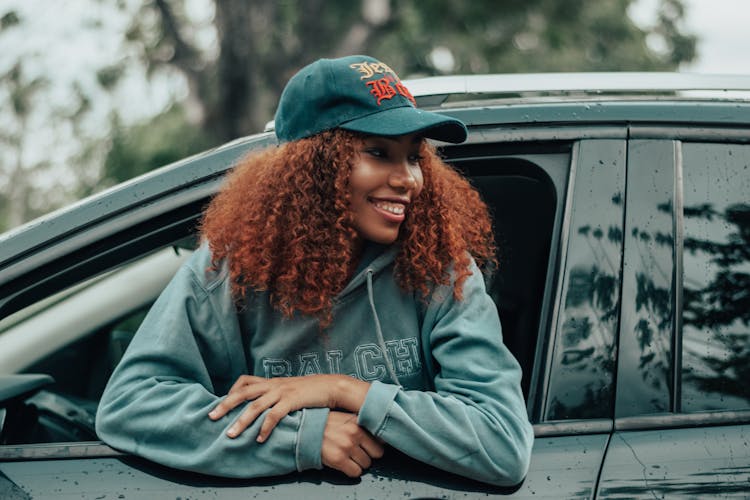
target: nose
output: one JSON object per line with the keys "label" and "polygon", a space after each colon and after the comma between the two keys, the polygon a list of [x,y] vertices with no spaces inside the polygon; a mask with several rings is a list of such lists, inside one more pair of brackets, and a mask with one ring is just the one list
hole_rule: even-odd
{"label": "nose", "polygon": [[393,168],[389,177],[389,182],[392,187],[397,188],[401,188],[405,190],[414,190],[417,186],[417,179],[412,170],[412,167],[407,159],[394,163]]}

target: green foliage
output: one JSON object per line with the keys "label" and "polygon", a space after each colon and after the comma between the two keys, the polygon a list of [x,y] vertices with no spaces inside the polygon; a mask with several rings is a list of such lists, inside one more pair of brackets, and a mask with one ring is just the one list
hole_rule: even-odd
{"label": "green foliage", "polygon": [[[12,123],[0,133],[4,154],[0,162],[0,178],[7,187],[0,197],[0,220],[11,226],[70,200],[63,192],[84,195],[208,147],[261,130],[274,113],[283,86],[295,70],[317,58],[366,53],[388,62],[403,78],[444,73],[469,73],[628,70],[670,70],[695,57],[695,37],[685,32],[683,0],[661,0],[655,25],[644,30],[633,24],[626,12],[634,0],[303,0],[143,0],[138,2],[90,0],[100,14],[82,17],[80,28],[94,33],[105,28],[102,16],[131,15],[122,48],[95,72],[98,90],[77,77],[69,101],[45,111],[56,83],[51,75],[25,74],[21,64],[34,63],[36,54],[23,54],[0,75],[0,83],[6,90],[0,106]],[[179,74],[185,78],[192,119],[189,123],[180,103],[148,122],[128,129],[114,116],[108,149],[97,137],[92,139],[85,126],[89,117],[103,115],[101,89],[115,102],[121,85],[134,75],[133,66],[140,66],[148,77]],[[51,195],[34,195],[32,172],[46,168],[56,161],[47,159],[38,165],[25,165],[27,139],[38,134],[38,124],[29,120],[46,112],[59,142],[79,142],[79,151],[57,161],[77,184],[54,188]],[[0,13],[0,36],[14,34],[30,22],[9,6]],[[655,38],[663,48],[655,52],[646,42]],[[108,150],[106,161],[98,159]]]}
{"label": "green foliage", "polygon": [[[300,67],[318,58],[364,53],[383,59],[404,77],[449,73],[492,73],[627,70],[671,70],[695,57],[695,37],[683,31],[684,8],[681,0],[663,0],[656,25],[646,30],[635,25],[627,14],[633,0],[465,0],[360,0],[356,2],[340,0],[303,0],[273,1],[215,0],[212,20],[219,56],[209,55],[191,34],[201,27],[191,23],[184,0],[145,2],[127,35],[129,43],[137,47],[152,72],[161,67],[176,68],[187,77],[194,98],[204,106],[204,125],[224,141],[257,131],[271,118],[285,81]],[[653,51],[645,41],[657,38],[665,50]]]}
{"label": "green foliage", "polygon": [[106,186],[120,182],[173,162],[206,149],[213,143],[209,135],[198,126],[188,123],[182,106],[176,105],[147,122],[131,127],[123,127],[117,119],[113,119],[111,146],[103,167],[101,184]]}
{"label": "green foliage", "polygon": [[[358,0],[303,0],[274,1],[214,0],[215,14],[199,22],[190,17],[185,0],[145,1],[126,34],[126,44],[138,50],[150,76],[163,69],[182,72],[188,83],[192,103],[199,103],[202,132],[184,122],[184,114],[175,109],[132,131],[117,129],[105,167],[104,178],[107,183],[132,176],[209,145],[259,131],[272,117],[283,86],[296,70],[315,59],[363,52],[383,59],[404,77],[439,74],[443,72],[460,73],[632,70],[669,70],[694,58],[695,37],[682,31],[684,12],[681,0],[663,0],[656,26],[643,30],[634,24],[626,13],[634,0],[464,0]],[[119,67],[114,66],[98,73],[103,86],[114,85],[121,75]],[[212,52],[195,34],[212,26],[218,52]],[[666,50],[658,53],[648,47],[647,37],[660,37]],[[435,56],[436,52],[443,54],[443,65]]]}
{"label": "green foliage", "polygon": [[98,70],[96,75],[97,81],[105,90],[113,90],[125,72],[124,64],[120,63],[107,66]]}
{"label": "green foliage", "polygon": [[20,24],[21,20],[17,12],[13,11],[9,11],[0,17],[0,30],[4,30]]}
{"label": "green foliage", "polygon": [[[438,72],[428,57],[434,48],[440,46],[447,48],[454,55],[455,65],[452,71],[459,73],[581,71],[666,70],[675,69],[679,63],[690,61],[694,56],[695,38],[679,29],[684,12],[680,0],[665,0],[670,6],[662,8],[659,24],[651,31],[639,29],[626,14],[632,0],[546,0],[510,1],[500,3],[490,0],[477,0],[470,2],[454,2],[442,0],[400,3],[394,30],[373,41],[372,49],[403,71],[431,74]],[[656,53],[646,45],[647,36],[661,37],[668,50],[666,54]]]}

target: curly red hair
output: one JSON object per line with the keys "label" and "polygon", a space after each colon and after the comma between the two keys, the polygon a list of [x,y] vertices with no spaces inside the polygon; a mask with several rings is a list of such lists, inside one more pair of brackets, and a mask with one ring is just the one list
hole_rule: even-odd
{"label": "curly red hair", "polygon": [[[363,136],[335,128],[314,136],[252,153],[242,159],[229,175],[225,185],[206,210],[201,225],[202,235],[209,241],[215,265],[226,258],[236,297],[241,300],[249,290],[268,291],[272,305],[288,317],[297,312],[320,317],[322,325],[330,323],[333,298],[343,290],[350,277],[357,236],[349,206],[348,179]],[[395,262],[395,278],[403,290],[417,292],[426,298],[434,285],[449,285],[453,271],[453,295],[460,300],[462,284],[469,275],[470,255],[484,271],[495,265],[495,245],[489,213],[478,193],[467,180],[439,158],[434,148],[426,141],[422,141],[420,165],[424,178],[424,188],[412,202],[399,236],[400,249]]]}

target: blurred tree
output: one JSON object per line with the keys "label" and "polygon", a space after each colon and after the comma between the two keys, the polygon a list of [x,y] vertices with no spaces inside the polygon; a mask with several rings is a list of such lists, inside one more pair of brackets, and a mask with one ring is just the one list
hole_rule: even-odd
{"label": "blurred tree", "polygon": [[685,10],[680,0],[662,0],[657,24],[649,29],[638,28],[626,14],[633,0],[508,0],[500,3],[494,0],[425,0],[421,1],[393,0],[315,0],[278,2],[274,0],[204,0],[215,9],[211,20],[214,46],[197,35],[206,33],[205,26],[196,26],[188,12],[189,4],[183,0],[146,0],[134,18],[127,38],[139,51],[152,74],[165,69],[180,71],[188,81],[189,95],[183,105],[193,124],[202,130],[206,140],[219,143],[260,130],[273,116],[274,108],[284,84],[296,70],[315,59],[363,52],[383,59],[399,71],[402,77],[429,74],[544,71],[668,70],[695,57],[695,37],[681,30]]}
{"label": "blurred tree", "polygon": [[[0,142],[3,146],[2,162],[0,162],[0,178],[6,187],[0,195],[0,224],[10,228],[36,216],[31,201],[34,189],[33,176],[48,167],[48,162],[40,158],[28,159],[29,121],[35,96],[49,83],[41,77],[29,78],[25,73],[23,64],[19,62],[0,76],[0,80],[9,97],[3,101],[4,125],[0,134]],[[5,27],[6,15],[0,25]]]}
{"label": "blurred tree", "polygon": [[142,174],[155,167],[162,166],[208,148],[212,145],[204,133],[197,127],[191,126],[187,120],[182,105],[173,105],[166,111],[160,114],[147,123],[128,127],[122,124],[118,116],[113,116],[110,149],[104,164],[100,185],[112,185],[120,181]]}
{"label": "blurred tree", "polygon": [[[0,60],[0,231],[15,226],[100,188],[101,162],[106,153],[99,134],[91,140],[90,122],[96,91],[78,75],[72,81],[60,83],[58,74],[45,63],[51,59],[58,64],[62,62],[49,55],[55,51],[40,48],[39,41],[27,35],[33,29],[28,12],[18,7],[26,4],[6,2],[0,8],[0,45],[13,50],[4,51]],[[81,20],[80,31],[104,29],[94,19]],[[117,78],[111,79],[114,88]],[[105,85],[100,82],[100,87],[107,90]],[[108,70],[113,73],[114,65]]]}
{"label": "blurred tree", "polygon": [[[387,61],[404,77],[435,74],[539,71],[668,70],[695,57],[695,38],[683,30],[683,0],[660,0],[660,12],[654,26],[643,29],[635,25],[626,13],[634,0],[472,0],[325,0],[118,0],[114,2],[79,0],[79,9],[86,13],[77,32],[90,32],[89,38],[100,39],[129,18],[129,26],[122,45],[94,75],[76,75],[66,102],[41,117],[39,110],[50,105],[53,93],[38,74],[27,74],[19,61],[15,72],[0,67],[0,107],[3,111],[2,141],[6,149],[0,157],[0,177],[7,187],[0,194],[0,230],[91,192],[219,143],[260,130],[270,120],[283,85],[294,72],[314,59],[366,52]],[[153,118],[132,128],[117,108],[118,91],[139,75],[141,67],[157,89],[165,80],[185,82],[170,90],[173,102],[165,112],[161,103]],[[0,8],[0,37],[11,46],[28,20],[9,2]],[[42,123],[55,139],[40,148],[56,152],[37,165],[28,153],[27,139],[32,134],[37,151]],[[46,175],[44,187],[35,175],[49,166],[54,161],[57,177],[75,185],[55,186]],[[91,119],[93,107],[110,113],[109,128]],[[40,57],[46,50],[17,55],[24,64]],[[88,1],[92,9],[80,9]],[[22,102],[27,108],[12,108]]]}

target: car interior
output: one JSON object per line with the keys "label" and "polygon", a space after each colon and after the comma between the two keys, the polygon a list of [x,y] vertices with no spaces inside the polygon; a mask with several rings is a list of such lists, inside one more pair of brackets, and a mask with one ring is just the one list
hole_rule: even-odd
{"label": "car interior", "polygon": [[[94,307],[100,318],[98,322],[81,326],[76,332],[75,324],[62,327],[69,340],[65,345],[50,347],[49,351],[17,368],[16,373],[50,375],[34,390],[0,404],[12,418],[8,418],[0,431],[0,444],[87,441],[96,440],[93,424],[97,404],[108,379],[153,301],[178,267],[196,246],[195,234],[181,234],[179,240],[164,245],[105,275],[91,278],[92,282],[109,280],[109,289],[96,295],[115,294],[116,300],[105,307],[89,300],[88,305],[79,305],[75,313],[83,317],[93,314],[86,307]],[[493,216],[498,250],[499,270],[488,282],[488,291],[498,307],[505,342],[521,364],[524,375],[522,383],[524,394],[528,396],[537,348],[537,337],[544,328],[542,315],[545,291],[553,288],[548,282],[549,269],[555,265],[552,244],[555,227],[560,225],[564,176],[553,182],[547,167],[518,154],[492,158],[468,159],[457,162],[457,168],[469,176],[473,184],[481,193]],[[158,275],[146,289],[140,289],[142,281],[122,278],[123,273],[143,264],[151,275]],[[0,347],[12,329],[23,329],[38,312],[31,307],[25,318],[7,326],[7,319],[0,322]],[[70,310],[73,299],[87,288],[79,284],[77,288],[64,292],[49,306]],[[169,264],[148,264],[155,254],[172,256]],[[567,176],[569,154],[555,164],[563,164]],[[120,300],[137,295],[140,301]]]}

